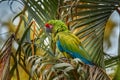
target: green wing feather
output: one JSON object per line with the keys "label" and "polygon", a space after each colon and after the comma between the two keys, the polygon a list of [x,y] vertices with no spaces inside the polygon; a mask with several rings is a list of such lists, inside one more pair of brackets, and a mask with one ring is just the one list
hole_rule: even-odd
{"label": "green wing feather", "polygon": [[56,41],[60,40],[58,41],[60,41],[62,47],[67,50],[75,53],[75,54],[79,54],[83,57],[90,61],[91,61],[91,60],[88,53],[86,52],[81,43],[79,39],[80,38],[78,38],[73,34],[69,32],[64,32],[66,31],[57,33],[56,37]]}

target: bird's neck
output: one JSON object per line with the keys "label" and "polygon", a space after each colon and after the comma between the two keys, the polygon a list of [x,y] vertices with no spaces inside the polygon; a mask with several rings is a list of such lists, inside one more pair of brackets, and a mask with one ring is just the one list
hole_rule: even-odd
{"label": "bird's neck", "polygon": [[59,33],[67,33],[71,31],[67,30],[63,30],[65,31],[61,31],[54,33],[52,33],[52,39],[55,39],[57,37]]}

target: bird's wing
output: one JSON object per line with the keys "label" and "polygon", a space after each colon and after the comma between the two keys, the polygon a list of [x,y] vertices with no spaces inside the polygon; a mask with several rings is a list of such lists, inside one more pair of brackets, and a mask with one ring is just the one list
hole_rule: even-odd
{"label": "bird's wing", "polygon": [[69,32],[59,32],[56,37],[57,45],[60,50],[61,47],[61,50],[66,52],[74,58],[84,58],[90,61],[91,61],[90,56],[89,58],[89,54],[87,54],[87,53],[81,44],[78,38],[74,35]]}

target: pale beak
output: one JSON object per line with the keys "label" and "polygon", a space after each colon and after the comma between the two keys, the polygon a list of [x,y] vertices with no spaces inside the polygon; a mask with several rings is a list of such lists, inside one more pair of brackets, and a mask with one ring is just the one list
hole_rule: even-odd
{"label": "pale beak", "polygon": [[52,30],[50,28],[46,28],[46,32],[48,33],[52,33]]}

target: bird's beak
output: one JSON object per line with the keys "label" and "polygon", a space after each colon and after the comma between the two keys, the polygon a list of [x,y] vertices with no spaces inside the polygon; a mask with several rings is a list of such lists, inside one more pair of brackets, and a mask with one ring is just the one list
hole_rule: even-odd
{"label": "bird's beak", "polygon": [[48,33],[52,33],[51,29],[50,28],[46,28],[46,32]]}

